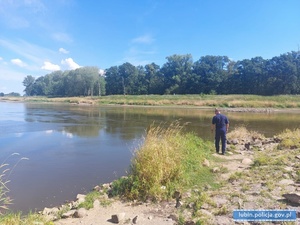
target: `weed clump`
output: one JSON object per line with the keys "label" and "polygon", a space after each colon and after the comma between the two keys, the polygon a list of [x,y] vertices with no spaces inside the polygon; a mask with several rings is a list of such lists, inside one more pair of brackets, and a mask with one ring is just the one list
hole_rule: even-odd
{"label": "weed clump", "polygon": [[283,148],[292,149],[296,149],[300,148],[300,129],[296,128],[298,129],[293,130],[287,129],[278,135],[277,137],[281,140],[278,146],[278,149],[285,149]]}
{"label": "weed clump", "polygon": [[204,141],[192,133],[182,134],[183,127],[177,122],[167,127],[161,125],[157,126],[151,125],[147,132],[146,136],[142,145],[136,150],[131,164],[131,168],[129,176],[115,181],[112,186],[112,191],[114,195],[121,195],[131,200],[136,199],[157,201],[170,198],[176,190],[181,190],[194,185],[201,185],[209,183],[212,184],[213,176],[210,170],[202,166],[202,162],[210,157],[212,149],[212,144]]}

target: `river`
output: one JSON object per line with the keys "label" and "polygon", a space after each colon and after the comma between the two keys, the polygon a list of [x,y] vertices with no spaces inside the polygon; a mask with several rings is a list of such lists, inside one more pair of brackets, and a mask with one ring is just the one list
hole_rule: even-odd
{"label": "river", "polygon": [[[177,120],[185,126],[185,131],[194,132],[203,139],[213,141],[213,137],[210,131],[210,125],[213,114],[213,109],[166,107],[105,106],[85,106],[66,104],[53,104],[0,102],[0,162],[7,165],[1,168],[1,173],[5,169],[9,169],[5,174],[4,181],[10,181],[7,185],[10,190],[8,194],[13,200],[13,204],[9,207],[14,211],[40,210],[46,207],[52,207],[62,204],[67,200],[73,200],[78,193],[85,193],[89,191],[95,186],[102,183],[110,182],[127,173],[133,153],[142,143],[142,138],[147,128],[152,124],[168,124]],[[262,113],[236,112],[224,111],[230,121],[230,129],[243,125],[249,129],[257,131],[268,137],[279,133],[287,128],[294,129],[298,127],[300,120],[299,113],[291,112],[278,112]]]}

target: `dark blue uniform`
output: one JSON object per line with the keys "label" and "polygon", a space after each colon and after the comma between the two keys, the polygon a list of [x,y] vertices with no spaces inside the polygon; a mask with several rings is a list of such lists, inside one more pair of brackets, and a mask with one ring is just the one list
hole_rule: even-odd
{"label": "dark blue uniform", "polygon": [[229,124],[229,120],[228,119],[225,115],[221,114],[216,114],[213,118],[211,123],[215,125],[215,142],[216,152],[219,153],[219,144],[221,138],[222,148],[222,154],[225,154],[226,146],[226,125]]}

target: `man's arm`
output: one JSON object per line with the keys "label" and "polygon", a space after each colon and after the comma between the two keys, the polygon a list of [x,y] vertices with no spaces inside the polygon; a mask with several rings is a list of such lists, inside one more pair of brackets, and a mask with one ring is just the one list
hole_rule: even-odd
{"label": "man's arm", "polygon": [[228,132],[229,127],[229,123],[227,123],[226,126],[226,132]]}
{"label": "man's arm", "polygon": [[215,129],[215,124],[211,124],[211,131],[212,133]]}

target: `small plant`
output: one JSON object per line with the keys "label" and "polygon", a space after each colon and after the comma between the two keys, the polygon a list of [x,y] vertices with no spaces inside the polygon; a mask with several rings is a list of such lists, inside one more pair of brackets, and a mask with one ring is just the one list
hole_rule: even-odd
{"label": "small plant", "polygon": [[215,215],[226,215],[228,213],[228,209],[226,205],[224,205],[226,204],[222,205],[222,207],[218,209],[215,213]]}
{"label": "small plant", "polygon": [[286,130],[277,136],[281,141],[278,146],[278,149],[285,149],[283,148],[291,149],[295,149],[300,148],[300,129],[290,130],[291,129],[286,129]]}
{"label": "small plant", "polygon": [[240,179],[242,177],[243,173],[241,172],[236,172],[232,174],[231,174],[228,180],[230,182],[236,181]]}
{"label": "small plant", "polygon": [[8,205],[11,204],[11,200],[7,195],[9,191],[9,189],[7,185],[9,182],[9,178],[12,173],[21,160],[28,160],[28,158],[23,157],[18,160],[11,169],[10,167],[9,169],[9,164],[6,163],[8,159],[15,155],[19,156],[21,154],[17,153],[14,153],[10,155],[0,164],[0,216],[6,210],[8,210]]}
{"label": "small plant", "polygon": [[78,207],[78,208],[82,208],[89,209],[93,208],[94,201],[100,197],[100,193],[97,191],[93,191],[89,193],[88,193],[85,198],[85,201],[79,204]]}

